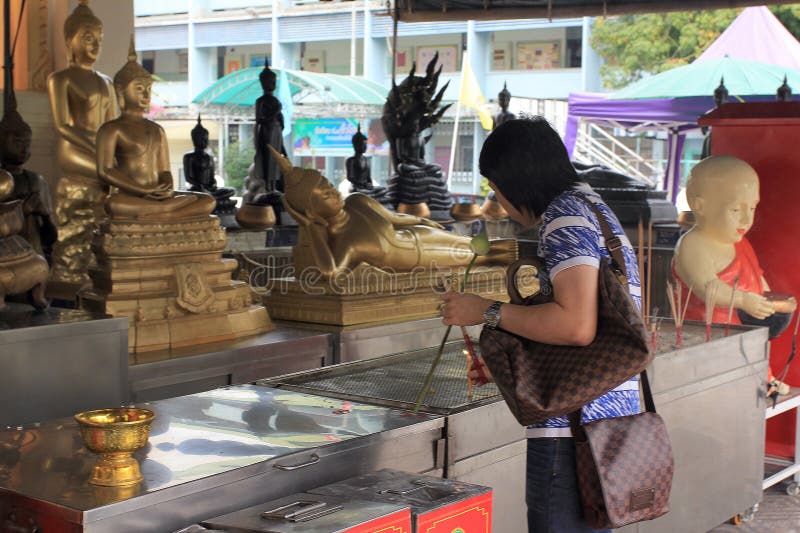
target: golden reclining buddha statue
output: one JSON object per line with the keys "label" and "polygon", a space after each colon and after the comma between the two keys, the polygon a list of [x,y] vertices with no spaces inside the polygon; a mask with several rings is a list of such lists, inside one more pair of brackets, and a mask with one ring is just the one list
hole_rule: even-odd
{"label": "golden reclining buddha statue", "polygon": [[81,294],[81,305],[88,310],[130,317],[129,346],[132,352],[148,351],[216,341],[267,331],[273,328],[264,306],[253,304],[248,284],[230,279],[237,262],[220,257],[227,241],[219,219],[210,215],[216,203],[212,195],[174,190],[165,131],[158,124],[144,117],[150,103],[152,76],[136,60],[136,54],[132,41],[127,63],[113,78],[123,115],[102,125],[97,134],[97,171],[102,181],[113,188],[105,203],[106,217],[99,226],[92,245],[98,267],[90,269],[93,288]]}
{"label": "golden reclining buddha statue", "polygon": [[[355,192],[344,199],[318,170],[294,167],[290,161],[273,150],[284,177],[285,193],[282,200],[288,212],[299,223],[298,240],[294,250],[294,278],[278,279],[263,300],[273,318],[345,326],[380,321],[385,322],[409,320],[436,316],[440,301],[437,291],[441,288],[443,275],[461,279],[464,270],[473,258],[470,238],[450,232],[431,220],[388,210],[372,197]],[[464,289],[498,300],[507,299],[504,267],[517,259],[517,243],[512,238],[490,242],[489,254],[477,257],[477,266]]]}
{"label": "golden reclining buddha statue", "polygon": [[[472,258],[470,238],[447,231],[438,223],[421,217],[390,211],[373,198],[361,193],[353,193],[344,200],[334,186],[317,170],[294,167],[289,160],[272,150],[283,174],[285,186],[284,205],[299,225],[298,243],[295,249],[295,272],[302,273],[305,268],[316,269],[325,276],[333,276],[364,264],[393,272],[408,272],[417,268],[430,269],[466,266]],[[505,265],[515,260],[517,251],[516,240],[505,239],[494,242],[487,255],[478,257],[477,265]]]}

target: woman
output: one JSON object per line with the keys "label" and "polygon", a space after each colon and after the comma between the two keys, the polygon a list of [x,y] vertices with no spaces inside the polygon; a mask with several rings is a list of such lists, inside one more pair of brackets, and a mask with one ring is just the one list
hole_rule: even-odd
{"label": "woman", "polygon": [[[577,194],[581,193],[598,207],[622,242],[631,294],[640,306],[640,283],[634,251],[617,218],[587,184],[580,181],[557,132],[541,117],[506,121],[489,135],[480,154],[480,172],[488,179],[497,199],[513,219],[525,226],[540,224],[538,255],[543,258],[548,272],[540,274],[542,286],[551,288],[555,299],[550,303],[533,306],[524,306],[493,302],[472,294],[444,294],[443,320],[446,325],[471,325],[484,323],[536,341],[550,344],[584,346],[593,342],[597,324],[599,260],[610,257],[594,212]],[[567,416],[548,420],[529,427],[526,486],[529,533],[575,533],[592,531],[583,520],[576,479],[574,450]],[[639,409],[637,377],[583,407],[583,422],[638,413]],[[476,378],[480,374],[474,369],[469,376]]]}

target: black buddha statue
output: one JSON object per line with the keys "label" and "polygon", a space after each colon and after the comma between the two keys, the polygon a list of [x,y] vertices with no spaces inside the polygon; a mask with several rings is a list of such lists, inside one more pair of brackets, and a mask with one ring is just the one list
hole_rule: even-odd
{"label": "black buddha statue", "polygon": [[233,214],[236,209],[236,202],[231,197],[236,193],[235,189],[228,187],[218,187],[216,183],[214,158],[208,149],[209,139],[209,131],[201,124],[201,118],[198,114],[197,125],[190,131],[194,150],[183,155],[183,165],[186,182],[190,184],[189,190],[195,192],[202,192],[212,195],[216,201],[216,207],[212,214],[218,215]]}
{"label": "black buddha statue", "polygon": [[8,109],[0,122],[0,159],[3,168],[10,173],[13,178],[14,188],[9,200],[21,200],[24,219],[23,228],[18,234],[29,243],[35,252],[50,261],[50,255],[58,234],[54,219],[49,188],[47,183],[42,176],[23,167],[31,155],[32,130],[17,111],[16,99],[12,91]]}
{"label": "black buddha statue", "polygon": [[[494,191],[490,191],[481,207],[481,214],[488,220],[508,220],[509,216],[505,209],[497,201]],[[504,81],[504,87],[498,94],[498,104],[500,107],[500,112],[493,117],[493,129],[497,128],[500,124],[516,118],[516,115],[508,111],[511,95],[507,88],[507,85]]]}
{"label": "black buddha statue", "polygon": [[422,137],[422,133],[436,125],[450,105],[438,108],[447,85],[436,91],[442,67],[435,71],[438,56],[438,52],[427,65],[425,76],[415,76],[416,64],[412,65],[410,75],[398,85],[393,84],[383,110],[382,123],[390,143],[392,162],[395,172],[389,179],[388,196],[397,211],[438,220],[450,220],[449,212],[453,201],[447,189],[447,183],[439,165],[425,162],[424,146],[431,136]]}
{"label": "black buddha statue", "polygon": [[500,107],[500,112],[495,115],[493,121],[493,129],[498,127],[501,124],[509,120],[515,119],[516,115],[508,111],[508,108],[512,94],[508,91],[506,83],[504,81],[504,87],[498,94],[498,104]]}
{"label": "black buddha statue", "polygon": [[278,217],[282,209],[281,198],[284,188],[279,166],[269,151],[268,146],[272,147],[281,154],[286,155],[282,134],[284,126],[284,120],[281,112],[282,106],[278,98],[273,95],[277,82],[277,77],[267,64],[259,75],[259,79],[263,93],[255,102],[255,148],[254,169],[253,178],[256,182],[246,191],[243,199],[245,203],[257,203],[261,205],[270,205]]}
{"label": "black buddha statue", "polygon": [[365,194],[389,206],[391,205],[391,201],[386,196],[387,188],[374,185],[371,178],[370,160],[364,155],[367,149],[367,137],[362,134],[359,123],[357,131],[352,137],[351,141],[354,149],[354,155],[346,159],[345,163],[347,180],[351,183],[350,193],[357,192]]}

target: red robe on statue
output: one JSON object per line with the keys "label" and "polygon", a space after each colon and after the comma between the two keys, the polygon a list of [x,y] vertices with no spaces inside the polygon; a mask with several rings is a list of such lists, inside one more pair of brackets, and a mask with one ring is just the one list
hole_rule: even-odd
{"label": "red robe on statue", "polygon": [[[762,282],[763,272],[751,244],[744,236],[741,241],[735,244],[735,257],[729,265],[717,274],[718,278],[733,288],[734,281],[738,276],[737,291],[751,292],[763,295],[764,289]],[[684,319],[705,322],[705,302],[696,296],[693,290]],[[728,319],[729,310],[727,306],[716,306],[712,320],[715,323],[725,324]],[[679,283],[683,302],[685,302],[688,291],[688,286],[679,277],[675,271],[673,262],[672,270],[673,275]],[[733,312],[731,316],[731,324],[741,324],[737,313]]]}

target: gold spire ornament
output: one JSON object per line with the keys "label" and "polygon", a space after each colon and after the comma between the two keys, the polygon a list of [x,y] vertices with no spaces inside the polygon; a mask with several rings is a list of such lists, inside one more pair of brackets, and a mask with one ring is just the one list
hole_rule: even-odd
{"label": "gold spire ornament", "polygon": [[102,21],[95,16],[86,0],[82,0],[65,21],[63,28],[69,67],[48,76],[47,85],[54,125],[58,135],[57,146],[57,159],[61,173],[55,189],[54,209],[59,238],[53,249],[51,273],[48,291],[52,296],[73,301],[81,287],[91,284],[88,273],[93,260],[91,249],[92,234],[98,222],[104,215],[103,204],[109,189],[97,177],[96,134],[101,124],[116,117],[119,112],[112,80],[93,68],[100,53],[103,35]]}
{"label": "gold spire ornament", "polygon": [[122,108],[121,116],[102,125],[97,134],[97,174],[113,191],[105,202],[106,217],[97,230],[93,244],[97,267],[91,270],[92,289],[81,294],[81,304],[86,310],[130,318],[129,345],[131,351],[142,352],[217,341],[268,331],[273,328],[264,306],[252,305],[249,286],[230,278],[237,261],[220,257],[227,241],[219,219],[210,215],[216,204],[213,197],[204,193],[174,190],[166,134],[161,126],[143,116],[150,104],[152,77],[138,64],[132,43],[128,61],[115,76],[114,83]]}
{"label": "gold spire ornament", "polygon": [[148,80],[152,83],[153,79],[151,73],[145,69],[138,61],[138,57],[135,48],[134,36],[131,34],[129,49],[127,59],[127,63],[114,75],[114,85],[117,90],[124,90],[131,81],[138,79]]}

